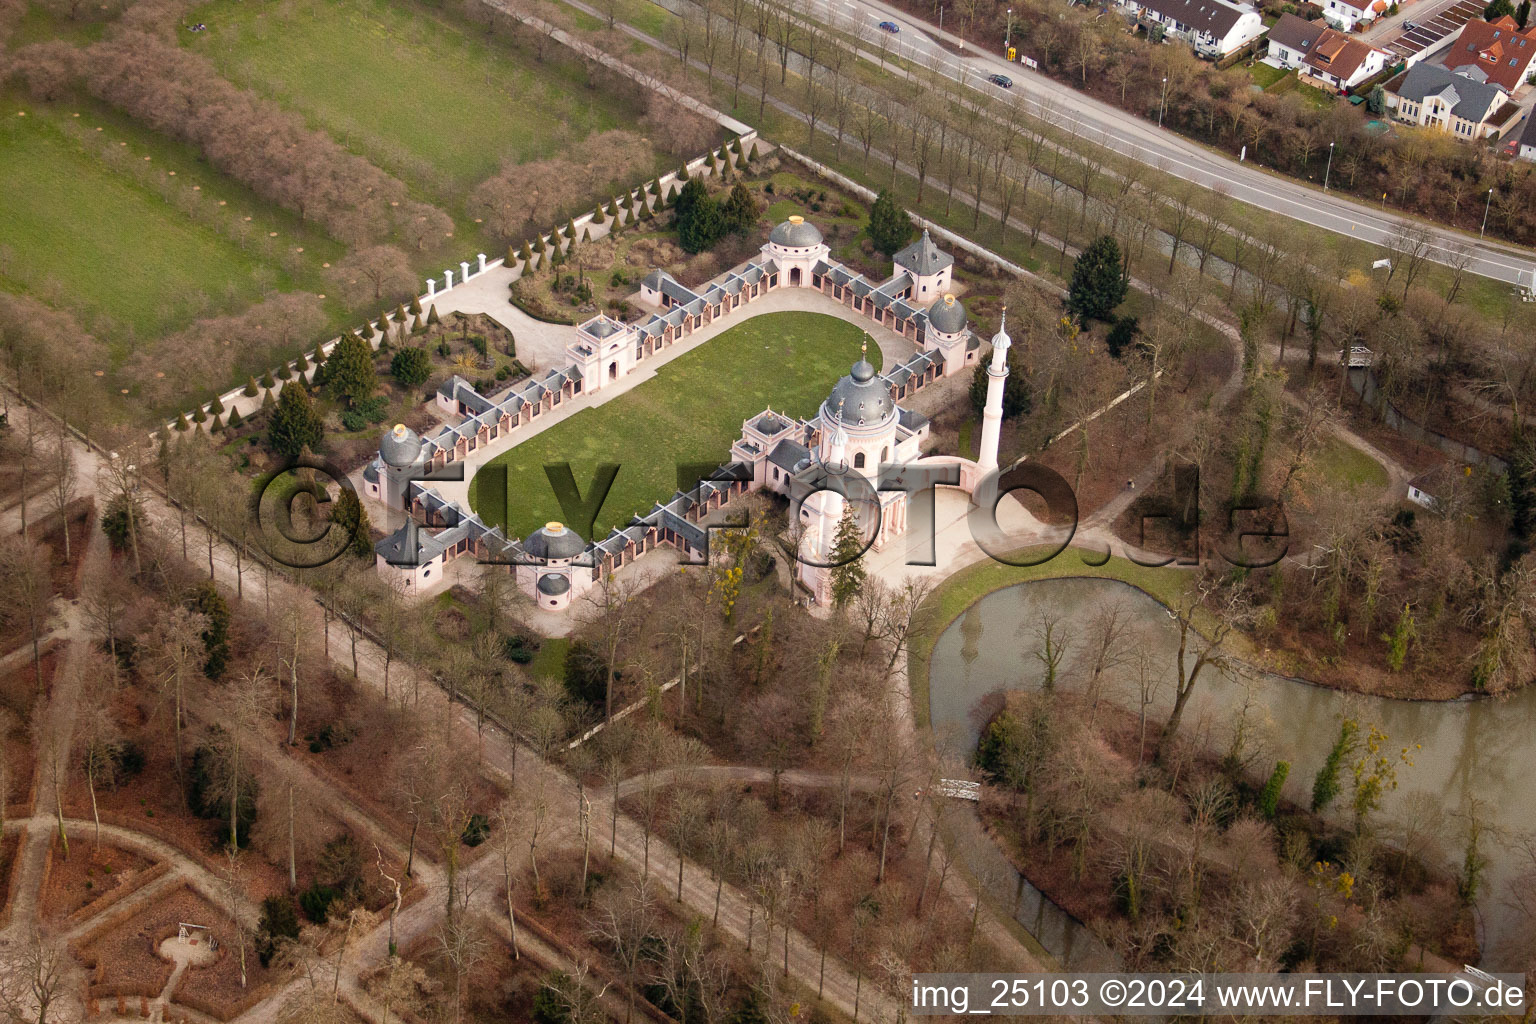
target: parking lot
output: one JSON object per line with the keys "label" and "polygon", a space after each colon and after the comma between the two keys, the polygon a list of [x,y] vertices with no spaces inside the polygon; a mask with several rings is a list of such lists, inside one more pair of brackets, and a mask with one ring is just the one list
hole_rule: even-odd
{"label": "parking lot", "polygon": [[1398,60],[1408,60],[1441,44],[1448,37],[1458,32],[1468,21],[1481,16],[1485,5],[1471,0],[1459,0],[1453,4],[1431,15],[1420,18],[1410,15],[1409,20],[1415,21],[1415,27],[1402,32],[1389,40],[1375,43],[1380,47],[1392,53]]}

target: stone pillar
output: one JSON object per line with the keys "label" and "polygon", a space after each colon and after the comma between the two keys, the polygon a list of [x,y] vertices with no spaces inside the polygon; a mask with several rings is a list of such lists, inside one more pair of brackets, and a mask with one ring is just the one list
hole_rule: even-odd
{"label": "stone pillar", "polygon": [[461,273],[462,271],[461,281],[467,281],[470,275],[469,263],[466,261],[460,263]]}
{"label": "stone pillar", "polygon": [[479,272],[484,272],[486,269],[486,255],[483,253],[479,253],[477,257],[478,259],[478,268]]}
{"label": "stone pillar", "polygon": [[450,290],[453,286],[453,270],[445,270],[445,284],[444,289],[445,291]]}
{"label": "stone pillar", "polygon": [[427,289],[427,297],[430,298],[435,295],[435,279],[427,279],[426,283]]}

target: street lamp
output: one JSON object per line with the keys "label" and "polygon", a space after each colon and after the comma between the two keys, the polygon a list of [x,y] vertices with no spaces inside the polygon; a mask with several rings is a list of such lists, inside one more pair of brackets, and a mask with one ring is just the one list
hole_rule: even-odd
{"label": "street lamp", "polygon": [[1325,170],[1325,179],[1323,189],[1326,192],[1328,188],[1329,175],[1331,174],[1331,162],[1334,150],[1335,142],[1331,141],[1329,147],[1329,154],[1327,166]]}
{"label": "street lamp", "polygon": [[1487,199],[1485,203],[1485,214],[1482,223],[1482,227],[1480,231],[1480,239],[1484,237],[1486,232],[1486,228],[1489,212],[1491,208],[1491,200],[1494,189],[1490,188],[1487,195]]}
{"label": "street lamp", "polygon": [[1162,77],[1162,87],[1159,112],[1158,127],[1162,127],[1166,102],[1166,95],[1167,77]]}
{"label": "street lamp", "polygon": [[1005,54],[1011,43],[1011,27],[1012,11],[1009,7],[1007,10],[1007,27],[1005,33]]}

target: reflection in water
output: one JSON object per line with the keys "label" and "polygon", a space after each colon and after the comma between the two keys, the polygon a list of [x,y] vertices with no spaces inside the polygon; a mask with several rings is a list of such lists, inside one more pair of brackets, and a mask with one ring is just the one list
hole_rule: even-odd
{"label": "reflection in water", "polygon": [[[1476,798],[1489,826],[1514,832],[1536,828],[1536,789],[1525,777],[1536,756],[1536,689],[1527,688],[1508,701],[1411,702],[1346,694],[1269,673],[1245,671],[1241,677],[1211,671],[1192,696],[1185,720],[1196,725],[1188,731],[1225,751],[1238,722],[1245,724],[1245,749],[1258,767],[1282,758],[1293,764],[1284,795],[1298,804],[1307,804],[1312,780],[1337,732],[1338,717],[1346,711],[1366,724],[1377,723],[1396,745],[1422,744],[1413,767],[1399,771],[1400,788],[1384,799],[1380,822],[1389,831],[1413,830],[1425,802],[1437,803],[1448,815],[1468,811]],[[1048,607],[1085,637],[1093,614],[1111,600],[1122,600],[1162,680],[1149,713],[1166,716],[1171,698],[1176,634],[1163,606],[1141,592],[1113,580],[1064,579],[1023,584],[997,591],[972,605],[937,641],[930,662],[930,710],[935,731],[954,735],[957,746],[973,750],[980,726],[969,714],[979,699],[1001,689],[1039,686],[1044,671],[1036,659],[1022,657],[1017,631]],[[1484,965],[1501,968],[1501,940],[1512,939],[1523,922],[1505,903],[1516,865],[1504,849],[1490,847],[1488,881],[1479,905],[1486,925]],[[1135,669],[1125,666],[1106,672],[1102,696],[1135,713],[1139,703]],[[1034,919],[1063,942],[1092,940],[1059,934],[1072,929],[1024,897],[1018,919],[1033,931]],[[1068,663],[1059,685],[1078,686],[1083,676]],[[1452,834],[1445,843],[1459,864],[1461,842]],[[1055,953],[1057,944],[1038,931],[1034,934]]]}
{"label": "reflection in water", "polygon": [[963,640],[960,650],[960,655],[966,666],[970,666],[976,661],[980,652],[979,644],[983,630],[982,616],[979,607],[979,603],[973,603],[966,611],[961,619],[960,628]]}

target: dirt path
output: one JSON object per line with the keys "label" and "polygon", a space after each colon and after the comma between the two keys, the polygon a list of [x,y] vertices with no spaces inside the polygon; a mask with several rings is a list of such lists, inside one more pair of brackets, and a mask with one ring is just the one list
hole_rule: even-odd
{"label": "dirt path", "polygon": [[[36,926],[47,852],[58,831],[56,812],[63,798],[57,787],[68,783],[75,717],[83,682],[78,666],[89,653],[91,642],[78,601],[69,602],[55,598],[53,612],[62,622],[50,635],[64,643],[64,651],[53,677],[46,702],[35,708],[36,797],[33,818],[28,827],[16,870],[20,873],[7,927],[0,935],[0,942],[21,941]],[[99,530],[91,529],[88,535],[80,573],[82,579],[102,569],[108,557],[105,539]],[[13,412],[31,413],[18,405]]]}

